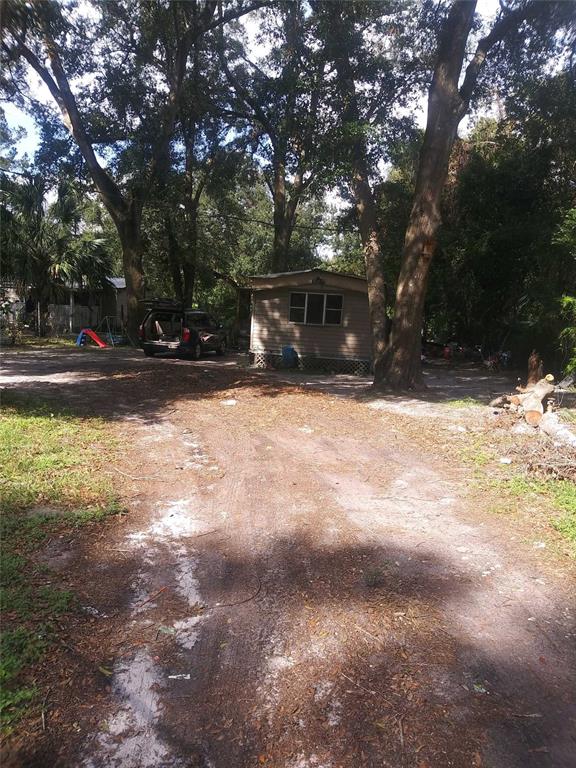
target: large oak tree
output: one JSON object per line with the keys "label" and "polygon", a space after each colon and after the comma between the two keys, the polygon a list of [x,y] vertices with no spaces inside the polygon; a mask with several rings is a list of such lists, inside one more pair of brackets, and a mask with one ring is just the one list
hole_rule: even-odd
{"label": "large oak tree", "polygon": [[441,225],[441,199],[448,172],[448,165],[460,122],[469,109],[474,90],[490,56],[501,43],[508,43],[512,54],[521,60],[523,48],[530,57],[534,40],[541,41],[541,48],[546,49],[555,43],[555,33],[562,28],[574,29],[576,6],[571,3],[531,0],[503,5],[501,11],[489,32],[479,40],[466,66],[467,49],[475,20],[476,0],[455,0],[450,8],[439,37],[437,58],[429,91],[426,129],[420,155],[413,204],[405,237],[400,274],[397,285],[391,337],[384,364],[375,369],[374,385],[378,388],[389,386],[396,389],[419,388],[423,386],[421,367],[421,334],[425,299],[431,263],[436,249],[439,229]]}
{"label": "large oak tree", "polygon": [[[139,316],[138,300],[144,297],[142,217],[148,194],[161,169],[165,168],[176,123],[181,94],[187,78],[190,52],[196,42],[210,31],[262,5],[259,1],[231,0],[225,4],[210,0],[190,0],[186,2],[108,3],[94,7],[98,22],[81,18],[78,12],[54,2],[25,2],[11,0],[2,4],[3,62],[9,72],[8,82],[14,93],[28,89],[28,69],[36,73],[48,89],[68,130],[79,148],[94,184],[117,229],[121,243],[128,302],[128,331],[135,338]],[[100,144],[115,145],[121,161],[106,165],[98,151]],[[93,90],[81,81],[89,74]]]}

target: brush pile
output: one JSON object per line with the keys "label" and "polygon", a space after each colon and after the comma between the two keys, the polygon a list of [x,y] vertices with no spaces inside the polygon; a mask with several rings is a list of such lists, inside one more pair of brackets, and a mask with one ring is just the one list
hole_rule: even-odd
{"label": "brush pile", "polygon": [[536,382],[525,387],[518,386],[515,393],[502,395],[491,401],[490,407],[518,414],[531,427],[538,428],[557,444],[562,444],[576,450],[576,435],[567,424],[561,421],[556,410],[556,404],[553,398],[556,388],[553,374],[548,374]]}

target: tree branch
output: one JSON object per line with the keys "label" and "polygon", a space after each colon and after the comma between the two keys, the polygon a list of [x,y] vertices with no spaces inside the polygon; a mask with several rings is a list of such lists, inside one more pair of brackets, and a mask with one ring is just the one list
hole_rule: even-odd
{"label": "tree branch", "polygon": [[21,41],[20,46],[20,51],[25,59],[41,78],[48,88],[60,111],[65,125],[77,144],[97,187],[101,193],[105,204],[111,215],[117,220],[127,215],[127,204],[119,188],[107,173],[100,165],[96,157],[90,140],[86,133],[75,99],[70,88],[69,83],[62,66],[55,42],[45,34],[44,41],[54,77],[41,63],[36,55]]}
{"label": "tree branch", "polygon": [[459,94],[463,104],[462,107],[466,110],[481,70],[492,47],[499,42],[514,28],[518,26],[531,15],[532,5],[528,4],[503,15],[496,21],[490,33],[479,41],[474,56],[466,68],[464,80],[460,89]]}
{"label": "tree branch", "polygon": [[269,4],[268,0],[256,0],[245,7],[241,6],[238,8],[230,10],[220,14],[218,17],[204,27],[203,32],[207,32],[212,30],[239,18],[253,11],[266,6]]}

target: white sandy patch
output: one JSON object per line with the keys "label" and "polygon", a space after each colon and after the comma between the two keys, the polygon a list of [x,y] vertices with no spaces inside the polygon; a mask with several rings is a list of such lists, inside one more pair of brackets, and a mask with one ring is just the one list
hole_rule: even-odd
{"label": "white sandy patch", "polygon": [[328,709],[327,719],[328,723],[331,727],[335,727],[340,724],[342,717],[342,703],[337,699],[333,699],[330,703]]}
{"label": "white sandy patch", "polygon": [[324,680],[326,681],[321,681],[315,685],[315,689],[314,700],[317,702],[321,702],[325,700],[334,688],[334,683],[330,681]]}
{"label": "white sandy patch", "polygon": [[164,506],[160,506],[162,511],[162,515],[157,521],[152,524],[148,530],[148,534],[155,537],[162,537],[179,538],[183,536],[190,536],[195,534],[202,530],[202,526],[197,518],[193,515],[194,501],[193,497],[189,497],[173,501]]}
{"label": "white sandy patch", "polygon": [[333,764],[330,760],[329,764],[325,762],[321,763],[318,757],[314,754],[307,757],[302,753],[300,753],[293,762],[288,764],[289,768],[331,768]]}
{"label": "white sandy patch", "polygon": [[176,591],[182,598],[188,602],[189,606],[194,606],[201,603],[201,598],[199,590],[199,584],[195,574],[197,564],[197,560],[182,546],[172,546],[173,555],[176,559],[175,572]]}
{"label": "white sandy patch", "polygon": [[173,626],[176,631],[176,642],[182,647],[187,650],[192,650],[196,643],[199,635],[199,626],[202,616],[194,616],[174,622]]}
{"label": "white sandy patch", "polygon": [[[163,682],[155,664],[146,651],[141,648],[130,661],[124,662],[116,666],[113,684],[113,691],[116,698],[122,702],[122,708],[108,720],[108,732],[100,735],[98,740],[100,748],[106,753],[106,765],[112,768],[155,768],[166,763],[171,756],[171,751],[161,740],[156,730],[156,726],[161,710],[158,690]],[[94,759],[90,759],[83,764],[88,768],[96,768],[103,764]],[[177,765],[171,760],[170,765]]]}
{"label": "white sandy patch", "polygon": [[314,702],[324,706],[328,703],[326,710],[326,718],[328,723],[331,727],[335,727],[340,724],[342,717],[342,703],[337,699],[331,697],[334,687],[333,681],[324,680],[319,682],[315,685]]}
{"label": "white sandy patch", "polygon": [[286,670],[292,668],[295,662],[293,658],[279,653],[275,653],[267,659],[265,670],[265,675],[257,689],[262,702],[262,706],[260,712],[265,715],[270,723],[271,723],[277,711],[279,702],[281,698],[281,693],[279,684],[282,673]]}
{"label": "white sandy patch", "polygon": [[289,657],[280,655],[276,655],[269,658],[267,666],[268,673],[273,676],[277,676],[280,672],[293,666],[295,661]]}

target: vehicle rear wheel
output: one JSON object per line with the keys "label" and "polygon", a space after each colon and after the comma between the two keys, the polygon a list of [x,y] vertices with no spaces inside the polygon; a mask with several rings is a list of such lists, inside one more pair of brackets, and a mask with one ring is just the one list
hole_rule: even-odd
{"label": "vehicle rear wheel", "polygon": [[194,346],[192,354],[192,356],[194,360],[198,360],[201,356],[202,352],[202,348],[200,343],[198,341]]}
{"label": "vehicle rear wheel", "polygon": [[147,348],[143,348],[145,349],[143,350],[146,357],[153,357],[155,354],[155,352]]}
{"label": "vehicle rear wheel", "polygon": [[226,341],[224,340],[223,339],[216,349],[216,354],[221,356],[225,354],[226,350]]}

